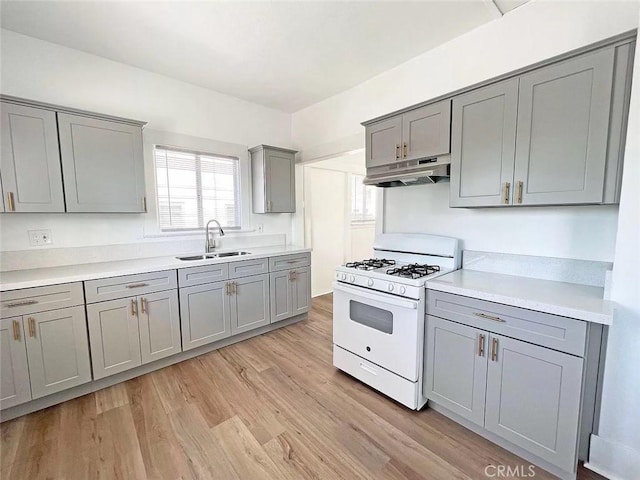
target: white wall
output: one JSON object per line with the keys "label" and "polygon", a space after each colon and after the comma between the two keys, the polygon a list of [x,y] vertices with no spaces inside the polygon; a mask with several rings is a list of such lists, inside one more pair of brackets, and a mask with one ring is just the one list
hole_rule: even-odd
{"label": "white wall", "polygon": [[[364,129],[359,122],[447,93],[635,28],[639,2],[558,2],[534,0],[499,19],[482,26],[351,89],[293,114],[292,123],[293,143],[304,153],[321,151],[324,155],[333,146],[348,149],[362,147],[364,143]],[[469,249],[609,261],[613,261],[617,219],[617,207],[581,207],[465,210],[448,208],[447,184],[441,185],[393,189],[386,191],[384,227],[389,231],[407,231],[446,234],[461,238]]]}
{"label": "white wall", "polygon": [[[2,29],[1,34],[1,56],[0,91],[5,94],[107,114],[147,121],[149,129],[198,137],[248,147],[264,143],[288,147],[291,143],[290,115],[140,69]],[[55,248],[130,243],[151,240],[145,237],[143,215],[39,214],[3,215],[1,221],[0,251],[29,249],[27,229],[51,228]],[[253,229],[261,222],[266,233],[283,233],[291,237],[291,214],[251,216]]]}
{"label": "white wall", "polygon": [[618,225],[614,267],[612,276],[611,297],[617,304],[614,322],[609,331],[600,420],[598,435],[592,437],[589,465],[611,478],[638,478],[640,470],[640,414],[637,409],[640,404],[640,374],[638,370],[640,363],[640,258],[639,254],[640,240],[640,49],[636,49],[631,106],[625,155],[625,165]]}

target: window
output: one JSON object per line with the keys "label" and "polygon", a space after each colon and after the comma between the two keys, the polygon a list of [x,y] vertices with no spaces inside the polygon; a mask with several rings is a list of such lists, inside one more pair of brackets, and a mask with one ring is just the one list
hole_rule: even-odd
{"label": "window", "polygon": [[156,175],[159,225],[162,231],[177,231],[202,229],[208,219],[215,218],[226,229],[240,229],[241,223],[240,200],[239,158],[206,153],[188,151],[156,145],[154,154]]}
{"label": "window", "polygon": [[375,222],[375,217],[376,187],[363,184],[364,177],[359,175],[351,175],[351,223],[356,223]]}

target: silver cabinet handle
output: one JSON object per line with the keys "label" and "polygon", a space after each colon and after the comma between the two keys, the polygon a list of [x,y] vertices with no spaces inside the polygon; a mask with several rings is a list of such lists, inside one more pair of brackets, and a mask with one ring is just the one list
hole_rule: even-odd
{"label": "silver cabinet handle", "polygon": [[25,300],[27,301],[22,301],[6,304],[6,307],[10,308],[22,306],[37,304],[39,302],[36,300]]}
{"label": "silver cabinet handle", "polygon": [[522,204],[523,198],[523,183],[522,181],[518,181],[517,184],[517,202],[518,204]]}
{"label": "silver cabinet handle", "polygon": [[137,314],[137,302],[135,298],[132,298],[131,301],[131,314],[132,316],[136,316]]}
{"label": "silver cabinet handle", "polygon": [[484,357],[484,348],[485,336],[484,334],[480,334],[479,337],[478,352],[478,356],[483,357]]}
{"label": "silver cabinet handle", "polygon": [[496,338],[492,338],[492,342],[491,359],[493,361],[497,361],[498,349],[498,339]]}
{"label": "silver cabinet handle", "polygon": [[137,283],[135,284],[130,284],[126,286],[126,288],[131,289],[143,287],[149,286],[149,284],[147,283]]}
{"label": "silver cabinet handle", "polygon": [[13,330],[14,340],[19,341],[20,339],[20,326],[18,321],[14,320],[13,321]]}
{"label": "silver cabinet handle", "polygon": [[8,192],[8,207],[9,211],[15,211],[15,205],[14,196],[13,192]]}
{"label": "silver cabinet handle", "polygon": [[475,312],[474,315],[475,315],[482,318],[498,322],[505,323],[506,321],[500,318],[500,317],[488,315],[488,314],[477,312]]}
{"label": "silver cabinet handle", "polygon": [[29,317],[28,320],[28,325],[29,333],[30,337],[35,337],[36,330],[35,325],[35,321],[33,317]]}
{"label": "silver cabinet handle", "polygon": [[148,308],[147,301],[145,298],[140,298],[141,313],[146,313],[148,312]]}
{"label": "silver cabinet handle", "polygon": [[510,186],[510,182],[505,182],[503,189],[503,200],[502,198],[503,204],[508,204],[509,202],[509,196]]}
{"label": "silver cabinet handle", "polygon": [[407,156],[407,144],[405,143],[403,143],[403,158],[406,158]]}
{"label": "silver cabinet handle", "polygon": [[395,146],[395,152],[396,160],[399,160],[400,158],[399,150],[401,145],[397,144]]}

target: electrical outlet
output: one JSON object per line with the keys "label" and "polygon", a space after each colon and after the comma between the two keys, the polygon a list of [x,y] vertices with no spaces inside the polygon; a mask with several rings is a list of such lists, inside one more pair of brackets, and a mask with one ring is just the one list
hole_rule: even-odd
{"label": "electrical outlet", "polygon": [[28,232],[30,244],[32,246],[38,246],[53,245],[53,240],[52,235],[50,230],[29,230]]}
{"label": "electrical outlet", "polygon": [[263,233],[264,231],[264,226],[263,224],[259,224],[257,229],[259,233]]}

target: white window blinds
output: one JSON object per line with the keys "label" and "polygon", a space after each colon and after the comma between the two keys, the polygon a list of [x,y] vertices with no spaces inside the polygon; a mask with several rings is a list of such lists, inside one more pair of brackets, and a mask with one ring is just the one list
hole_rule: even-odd
{"label": "white window blinds", "polygon": [[155,160],[159,225],[161,230],[168,231],[202,229],[209,219],[217,219],[225,229],[241,228],[240,201],[239,162],[238,158],[213,154],[174,149],[169,147],[155,146]]}
{"label": "white window blinds", "polygon": [[351,223],[358,223],[371,222],[375,221],[376,187],[365,185],[363,183],[364,177],[359,175],[355,175],[351,174]]}

